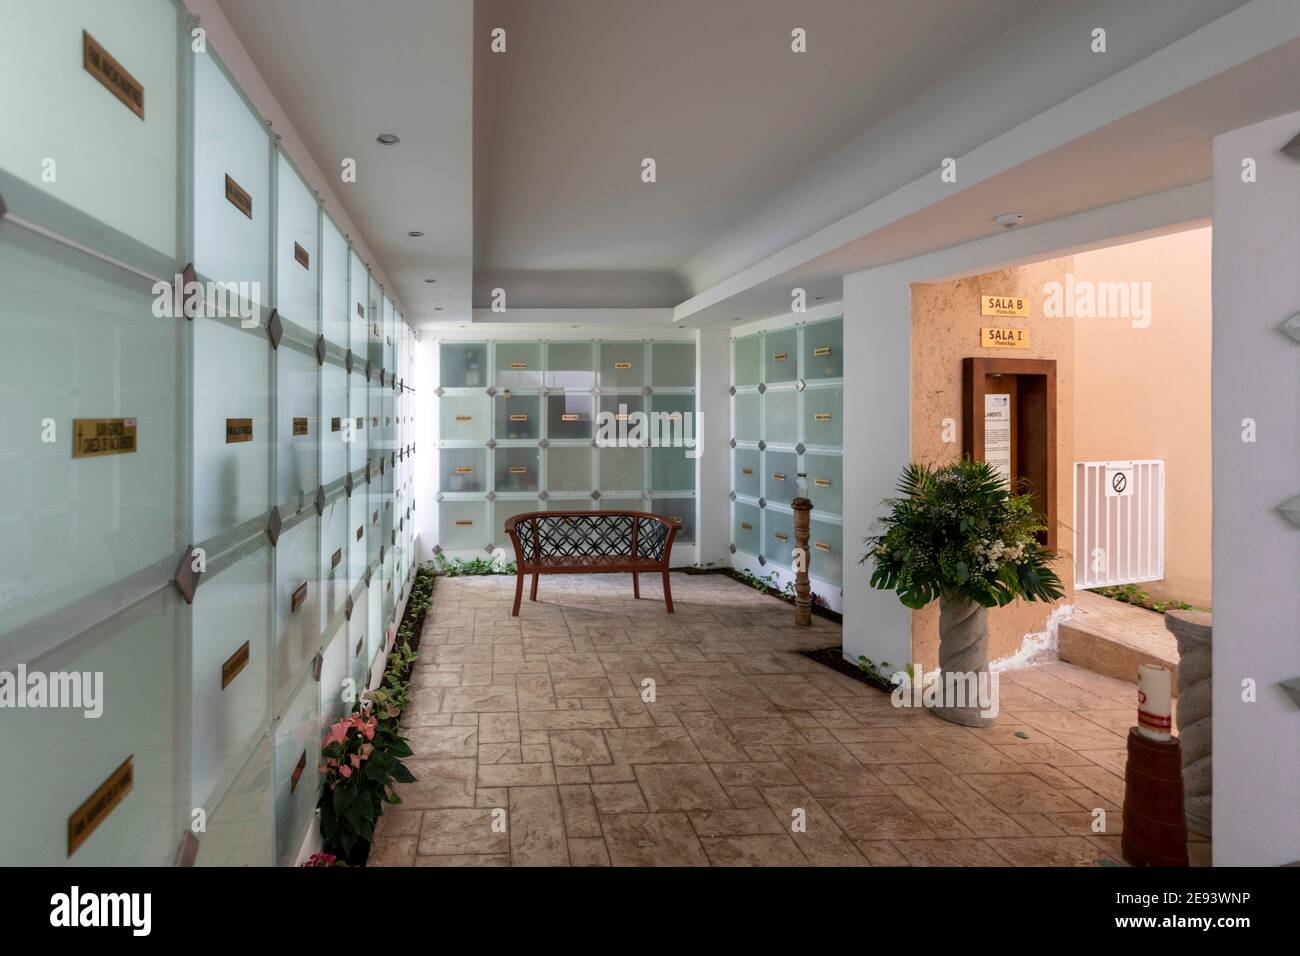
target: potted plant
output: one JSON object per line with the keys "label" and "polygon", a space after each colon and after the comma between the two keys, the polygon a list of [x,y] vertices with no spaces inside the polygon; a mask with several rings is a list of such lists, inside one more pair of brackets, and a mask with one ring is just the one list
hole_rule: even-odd
{"label": "potted plant", "polygon": [[392,785],[397,782],[413,782],[415,778],[401,761],[412,753],[405,739],[397,733],[395,722],[380,719],[369,707],[358,706],[351,715],[332,725],[322,744],[321,792],[318,802],[324,851],[345,860],[350,865],[361,865],[368,855],[374,829],[384,803],[398,804],[402,801]]}
{"label": "potted plant", "polygon": [[[968,459],[939,468],[912,463],[903,470],[898,486],[899,497],[884,501],[890,512],[880,521],[881,533],[865,540],[869,549],[859,562],[874,561],[871,586],[896,591],[903,605],[917,610],[938,599],[940,603],[939,648],[940,679],[950,674],[988,682],[988,608],[1005,606],[1016,600],[1051,601],[1064,596],[1062,585],[1051,564],[1057,555],[1040,544],[1038,534],[1046,530],[1045,519],[1034,511],[1031,494],[1017,493],[989,464]],[[994,722],[976,708],[947,701],[934,712],[952,722],[979,727]]]}

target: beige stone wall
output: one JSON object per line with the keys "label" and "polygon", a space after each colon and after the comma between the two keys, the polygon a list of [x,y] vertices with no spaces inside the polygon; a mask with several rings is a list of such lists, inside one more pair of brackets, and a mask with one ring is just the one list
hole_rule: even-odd
{"label": "beige stone wall", "polygon": [[1181,599],[1201,607],[1211,607],[1211,420],[1210,416],[1211,300],[1211,231],[1208,227],[1076,255],[1073,266],[1076,282],[1151,282],[1151,319],[1149,327],[1137,328],[1123,318],[1074,319],[1075,379],[1075,456],[1078,461],[1164,458],[1166,474],[1165,580],[1139,585],[1155,597]]}
{"label": "beige stone wall", "polygon": [[[1048,281],[1061,281],[1074,263],[1067,257],[960,280],[912,286],[912,453],[914,460],[926,463],[948,463],[961,458],[961,362],[966,357],[1050,358],[1057,360],[1057,469],[1058,549],[1068,550],[1070,539],[1068,527],[1072,496],[1070,474],[1074,451],[1074,334],[1070,321],[1043,318],[1043,287]],[[1019,602],[990,612],[990,659],[995,660],[1018,651],[1026,634],[1043,630],[1053,605]],[[912,614],[913,661],[933,667],[938,661],[938,604]],[[979,347],[981,326],[1028,328],[1030,348],[997,352]],[[981,316],[981,296],[999,294],[1027,297],[1030,306],[1028,318],[989,318]],[[1061,559],[1057,567],[1070,599],[1073,578],[1068,559]],[[957,442],[943,442],[943,419],[952,418],[957,424]]]}

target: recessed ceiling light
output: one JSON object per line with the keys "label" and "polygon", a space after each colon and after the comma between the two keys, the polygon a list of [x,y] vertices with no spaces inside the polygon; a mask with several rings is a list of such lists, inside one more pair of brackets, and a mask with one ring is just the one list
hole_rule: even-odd
{"label": "recessed ceiling light", "polygon": [[1025,217],[1023,213],[1017,212],[1000,214],[994,217],[994,222],[999,225],[1005,228],[1012,228],[1023,223]]}
{"label": "recessed ceiling light", "polygon": [[397,135],[390,133],[383,133],[376,136],[376,141],[383,145],[393,145],[399,143],[400,139]]}
{"label": "recessed ceiling light", "polygon": [[408,236],[414,238],[424,237],[424,232],[416,230],[408,232]]}
{"label": "recessed ceiling light", "polygon": [[443,309],[443,307],[434,307],[434,310],[437,311],[442,311]]}
{"label": "recessed ceiling light", "polygon": [[430,277],[423,280],[427,283],[435,283],[437,280],[434,278]]}

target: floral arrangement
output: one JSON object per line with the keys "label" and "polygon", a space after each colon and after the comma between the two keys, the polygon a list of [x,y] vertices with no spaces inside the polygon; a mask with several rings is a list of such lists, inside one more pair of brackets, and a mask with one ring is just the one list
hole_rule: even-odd
{"label": "floral arrangement", "polygon": [[397,782],[413,782],[415,778],[401,760],[412,753],[405,739],[397,733],[395,721],[382,720],[369,706],[358,705],[352,714],[331,726],[322,745],[320,768],[322,784],[318,807],[320,811],[323,843],[327,852],[346,858],[361,846],[370,842],[384,803],[400,805],[401,799],[393,787]]}
{"label": "floral arrangement", "polygon": [[346,867],[346,863],[341,860],[336,856],[332,854],[324,852],[318,852],[313,854],[302,864],[302,868]]}
{"label": "floral arrangement", "polygon": [[874,588],[896,590],[904,606],[917,610],[944,594],[964,597],[984,607],[1002,607],[1017,599],[1048,601],[1063,597],[1063,587],[1050,562],[1057,556],[1040,544],[1037,536],[1047,528],[1042,516],[1035,513],[1031,494],[1015,492],[990,465],[967,458],[958,463],[936,468],[913,463],[905,468],[897,484],[900,497],[884,501],[890,512],[881,520],[881,533],[865,540],[868,550],[859,563],[875,562],[870,582]]}

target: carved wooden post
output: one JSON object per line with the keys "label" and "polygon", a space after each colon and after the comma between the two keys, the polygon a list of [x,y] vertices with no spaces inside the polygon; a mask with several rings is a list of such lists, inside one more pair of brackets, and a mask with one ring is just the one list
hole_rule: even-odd
{"label": "carved wooden post", "polygon": [[809,556],[810,515],[813,505],[807,497],[807,479],[805,473],[798,473],[796,483],[796,495],[791,504],[793,512],[795,547],[793,558],[793,566],[795,573],[795,623],[799,626],[811,626],[811,591],[808,572]]}

